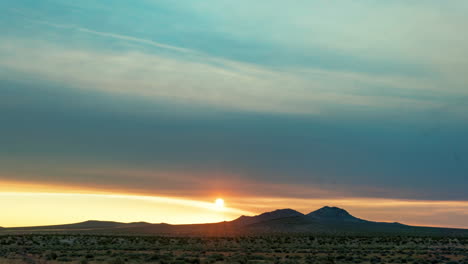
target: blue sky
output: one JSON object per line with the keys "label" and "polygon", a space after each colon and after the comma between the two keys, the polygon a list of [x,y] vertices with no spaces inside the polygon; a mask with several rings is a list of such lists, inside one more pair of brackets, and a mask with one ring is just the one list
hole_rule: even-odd
{"label": "blue sky", "polygon": [[[339,1],[227,1],[223,0],[191,1],[112,1],[16,0],[0,2],[0,146],[0,179],[55,184],[93,185],[105,188],[126,188],[137,191],[167,194],[202,195],[215,189],[248,195],[308,198],[327,197],[356,197],[468,201],[468,169],[468,74],[467,1],[436,1]],[[264,188],[249,188],[249,183],[264,184]],[[311,188],[293,191],[285,186]],[[246,183],[237,186],[232,181]],[[272,188],[279,184],[286,188]]]}

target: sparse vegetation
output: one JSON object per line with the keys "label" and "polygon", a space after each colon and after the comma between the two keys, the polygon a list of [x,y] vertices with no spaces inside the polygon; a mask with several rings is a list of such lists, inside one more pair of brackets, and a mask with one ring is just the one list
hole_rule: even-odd
{"label": "sparse vegetation", "polygon": [[298,235],[278,236],[218,237],[214,238],[200,237],[126,236],[59,234],[32,234],[28,235],[0,235],[0,264],[9,263],[69,263],[92,264],[98,263],[109,264],[140,263],[189,263],[193,264],[226,263],[358,263],[375,264],[379,263],[438,264],[468,264],[468,238],[464,237],[456,238],[393,236],[386,237],[368,236],[302,236]]}

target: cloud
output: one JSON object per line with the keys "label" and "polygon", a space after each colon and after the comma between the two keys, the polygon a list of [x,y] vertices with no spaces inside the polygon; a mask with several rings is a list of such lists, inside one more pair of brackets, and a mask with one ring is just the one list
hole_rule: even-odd
{"label": "cloud", "polygon": [[[200,105],[206,104],[221,108],[237,110],[282,113],[317,114],[327,109],[327,104],[338,107],[367,106],[384,109],[404,107],[419,109],[428,109],[439,106],[436,100],[421,99],[415,97],[369,95],[359,91],[364,87],[371,87],[376,85],[410,89],[405,83],[417,84],[418,80],[399,77],[373,76],[354,73],[330,72],[319,70],[303,70],[299,72],[306,76],[292,72],[273,70],[255,65],[206,57],[201,57],[196,61],[145,53],[137,51],[119,52],[83,49],[71,49],[55,44],[14,39],[9,40],[5,39],[0,47],[1,65],[4,69],[54,82],[62,83],[82,89],[96,89],[119,95],[136,95],[162,100]],[[412,87],[423,87],[426,80]]]}
{"label": "cloud", "polygon": [[46,193],[57,189],[71,192],[90,193],[100,192],[105,193],[122,193],[138,195],[161,195],[165,196],[193,198],[202,197],[221,196],[227,198],[250,196],[255,193],[259,197],[268,197],[275,195],[279,197],[330,198],[353,196],[353,192],[340,187],[334,189],[329,186],[314,184],[307,185],[270,182],[258,179],[249,179],[243,175],[214,169],[168,170],[131,169],[127,167],[122,167],[115,164],[110,168],[82,168],[93,166],[89,164],[79,167],[55,165],[53,170],[46,166],[29,162],[32,169],[17,170],[13,172],[4,169],[0,171],[1,191],[36,191],[40,189]]}
{"label": "cloud", "polygon": [[[400,108],[393,118],[365,118],[361,116],[327,115],[291,115],[220,110],[209,106],[197,107],[163,102],[152,97],[122,96],[94,89],[86,89],[34,79],[34,82],[20,81],[0,82],[2,97],[0,123],[5,124],[0,132],[0,165],[3,179],[93,185],[116,189],[127,188],[139,192],[154,188],[169,194],[185,191],[198,195],[189,186],[203,184],[206,179],[231,192],[241,189],[247,194],[251,192],[276,193],[294,196],[308,197],[325,192],[336,195],[422,199],[466,199],[466,147],[465,142],[459,140],[468,130],[467,124],[449,114],[436,116],[433,112],[412,115]],[[209,186],[214,190],[217,185],[202,185],[200,191]],[[82,173],[95,170],[103,173]],[[292,183],[304,187],[288,186]]]}
{"label": "cloud", "polygon": [[71,30],[78,31],[99,36],[107,38],[113,38],[111,39],[121,40],[154,46],[155,47],[178,52],[187,53],[192,53],[196,54],[197,52],[193,50],[177,47],[154,41],[141,38],[134,37],[123,35],[106,32],[102,32],[89,29],[73,25],[68,25],[56,24],[45,21],[37,20],[31,20],[32,23],[37,23],[58,28],[66,29]]}
{"label": "cloud", "polygon": [[[467,21],[456,11],[461,2],[455,2],[441,9],[438,3],[359,3],[348,1],[342,3],[343,8],[336,9],[336,5],[323,1],[313,3],[301,1],[286,5],[280,1],[249,3],[242,1],[234,6],[226,1],[187,2],[182,5],[164,1],[147,1],[130,5],[118,3],[111,9],[102,4],[92,2],[73,4],[57,1],[51,1],[37,10],[19,3],[14,13],[20,13],[23,19],[13,16],[23,28],[15,28],[17,38],[4,37],[3,53],[16,54],[17,58],[2,57],[4,68],[90,89],[104,89],[108,91],[201,105],[205,104],[229,109],[281,113],[317,114],[331,111],[348,113],[353,109],[376,108],[376,111],[440,109],[452,104],[456,97],[466,95],[465,80],[464,40],[459,38],[456,29],[463,28]],[[279,10],[289,10],[282,14],[286,19],[275,19]],[[158,14],[163,11],[171,15],[154,16],[149,10]],[[27,29],[36,27],[38,34],[32,35]],[[40,63],[28,65],[32,56]],[[92,23],[98,15],[104,23]],[[72,10],[79,12],[68,12],[65,17],[56,14]],[[439,28],[428,33],[424,28]],[[130,18],[139,13],[139,20]],[[453,111],[464,112],[458,106]],[[67,36],[74,36],[72,43]],[[440,52],[442,47],[448,52]]]}
{"label": "cloud", "polygon": [[[228,1],[196,1],[189,4],[178,4],[177,8],[206,17],[213,22],[212,30],[229,36],[240,41],[263,43],[265,47],[281,47],[271,50],[279,54],[284,53],[295,58],[288,61],[280,60],[281,64],[297,62],[301,67],[313,67],[346,71],[392,73],[407,76],[423,76],[439,82],[439,89],[466,93],[468,60],[466,60],[468,40],[460,34],[468,25],[468,20],[462,10],[466,10],[468,4],[463,1],[452,1],[445,6],[435,1],[418,2],[414,1],[370,2],[343,1],[338,4],[327,1],[296,1],[292,3],[286,3],[279,1],[259,1],[255,3],[240,1],[234,5]],[[153,1],[153,5],[162,5],[170,3],[163,1]]]}

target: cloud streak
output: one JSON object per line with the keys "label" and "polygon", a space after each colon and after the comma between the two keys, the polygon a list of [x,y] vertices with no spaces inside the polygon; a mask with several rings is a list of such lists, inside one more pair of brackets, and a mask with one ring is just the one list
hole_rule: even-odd
{"label": "cloud streak", "polygon": [[[405,86],[403,82],[414,83],[415,80],[396,79],[335,72],[308,71],[309,75],[305,78],[293,73],[271,70],[257,66],[235,62],[223,61],[221,67],[204,62],[189,61],[133,51],[121,53],[79,49],[69,49],[49,43],[37,42],[32,46],[24,45],[25,41],[19,40],[5,40],[0,47],[1,64],[3,68],[47,80],[67,84],[83,89],[95,89],[123,95],[135,95],[198,105],[206,104],[222,108],[250,111],[309,114],[316,114],[327,110],[327,105],[331,104],[338,107],[369,106],[383,109],[404,107],[418,109],[430,109],[441,105],[434,99],[430,100],[400,96],[392,96],[368,95],[360,93],[360,89],[374,85],[393,86]],[[415,87],[425,85],[421,83]]]}
{"label": "cloud streak", "polygon": [[56,24],[45,21],[35,20],[30,20],[31,22],[36,23],[42,24],[50,26],[57,28],[66,29],[82,32],[103,37],[108,38],[133,42],[150,45],[155,47],[174,51],[178,52],[195,54],[198,53],[193,50],[183,48],[169,45],[150,40],[134,37],[118,34],[107,32],[102,32],[89,29],[73,25],[68,25]]}

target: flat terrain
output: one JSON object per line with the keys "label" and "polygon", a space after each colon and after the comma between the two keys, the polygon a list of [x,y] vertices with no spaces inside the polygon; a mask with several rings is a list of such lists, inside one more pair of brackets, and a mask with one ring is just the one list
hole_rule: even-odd
{"label": "flat terrain", "polygon": [[75,234],[5,234],[0,236],[0,263],[82,263],[106,263],[110,264],[131,263],[409,263],[461,263],[468,264],[468,237],[462,237],[457,238],[393,236],[309,236],[291,235],[227,237],[178,237],[144,236],[81,235]]}

